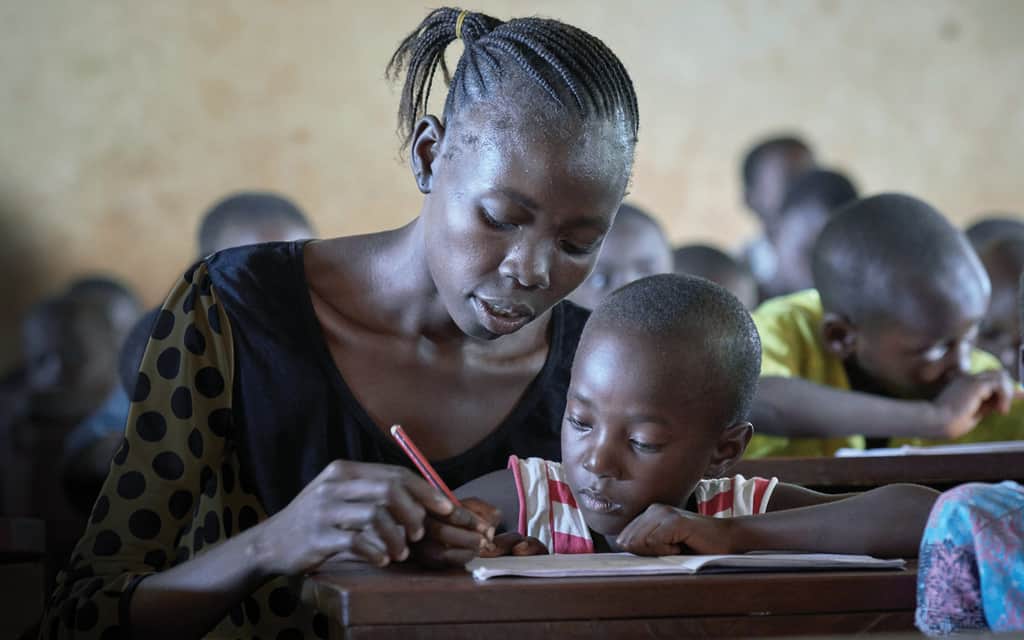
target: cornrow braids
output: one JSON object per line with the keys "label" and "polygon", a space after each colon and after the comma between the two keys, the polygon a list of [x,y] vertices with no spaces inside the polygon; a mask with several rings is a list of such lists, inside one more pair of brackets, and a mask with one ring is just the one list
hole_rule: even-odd
{"label": "cornrow braids", "polygon": [[[426,114],[435,74],[439,66],[449,86],[444,108],[445,120],[463,106],[495,92],[499,84],[513,73],[527,79],[560,108],[573,112],[582,120],[604,118],[621,122],[624,126],[631,145],[635,144],[639,125],[637,98],[631,79],[621,62],[603,42],[583,30],[555,20],[538,18],[513,19],[505,22],[484,14],[445,7],[433,11],[399,45],[387,66],[387,76],[393,80],[406,71],[398,115],[398,128],[405,148],[411,141],[416,123]],[[464,41],[464,51],[452,75],[443,59],[445,49],[458,36]]]}

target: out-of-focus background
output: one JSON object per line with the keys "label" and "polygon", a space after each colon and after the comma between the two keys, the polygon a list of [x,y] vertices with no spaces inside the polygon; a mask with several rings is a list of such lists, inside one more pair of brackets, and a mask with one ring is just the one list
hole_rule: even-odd
{"label": "out-of-focus background", "polygon": [[[275,2],[266,0],[152,2],[38,0],[4,3],[0,10],[0,120],[0,254],[4,305],[0,305],[0,366],[16,361],[19,319],[29,304],[66,286],[77,273],[102,271],[118,276],[138,291],[147,305],[158,303],[176,275],[195,255],[195,228],[204,209],[227,192],[247,187],[286,193],[307,211],[322,236],[367,232],[403,224],[417,214],[420,198],[401,157],[394,131],[397,90],[384,80],[384,67],[395,45],[425,14],[429,6],[408,0]],[[701,239],[734,249],[755,232],[755,219],[742,208],[738,165],[746,147],[762,135],[792,131],[812,142],[821,162],[849,171],[864,193],[898,188],[926,197],[959,223],[987,210],[1024,211],[1022,143],[1024,139],[1024,3],[1014,0],[957,1],[951,0],[730,0],[611,2],[560,0],[529,2],[482,0],[471,6],[501,18],[536,14],[563,19],[599,35],[625,61],[640,94],[641,130],[631,200],[651,210],[677,242]]]}

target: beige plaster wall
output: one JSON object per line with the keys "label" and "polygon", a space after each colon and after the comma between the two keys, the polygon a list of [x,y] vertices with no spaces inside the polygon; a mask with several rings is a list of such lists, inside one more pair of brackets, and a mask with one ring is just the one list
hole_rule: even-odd
{"label": "beige plaster wall", "polygon": [[[194,252],[194,227],[203,208],[227,191],[249,187],[271,188],[293,195],[310,213],[324,235],[364,232],[402,224],[418,211],[418,194],[398,154],[393,128],[396,91],[383,80],[383,67],[397,41],[425,15],[425,3],[399,0],[352,1],[178,0],[174,2],[37,0],[0,5],[0,287],[0,364],[11,361],[17,317],[29,302],[64,285],[76,272],[110,271],[139,288],[148,303],[156,303]],[[640,98],[642,125],[632,199],[656,213],[677,241],[700,238],[734,246],[754,228],[739,204],[737,160],[749,140],[767,131],[792,128],[813,140],[825,160],[851,171],[865,190],[901,189],[923,195],[961,222],[985,208],[1024,211],[1022,144],[1024,138],[1024,3],[1018,0],[703,0],[522,2],[482,0],[474,6],[501,17],[537,13],[573,22],[599,35],[620,55],[634,76]]]}

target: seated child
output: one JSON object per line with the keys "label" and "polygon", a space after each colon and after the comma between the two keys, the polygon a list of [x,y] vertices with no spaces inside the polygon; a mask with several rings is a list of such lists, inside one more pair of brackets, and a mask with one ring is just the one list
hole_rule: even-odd
{"label": "seated child", "polygon": [[672,257],[671,248],[660,224],[649,214],[632,205],[622,204],[617,213],[612,226],[605,237],[598,261],[589,277],[568,297],[571,301],[587,309],[594,309],[606,295],[624,285],[643,277],[672,271]]}
{"label": "seated child", "polygon": [[1024,222],[1019,215],[1004,213],[989,213],[979,217],[964,230],[969,241],[980,255],[991,241],[1004,237],[1008,234],[1024,232]]}
{"label": "seated child", "polygon": [[1020,330],[1020,312],[1017,304],[1019,279],[1024,270],[1024,229],[991,241],[978,253],[991,282],[992,290],[990,304],[979,331],[978,346],[999,358],[1004,368],[1015,377],[1019,374]]}
{"label": "seated child", "polygon": [[507,533],[496,536],[494,553],[582,553],[623,550],[640,554],[737,553],[758,549],[782,549],[913,557],[936,491],[912,485],[892,485],[855,496],[826,495],[767,479],[729,475],[730,468],[740,459],[753,431],[747,417],[758,382],[760,346],[756,328],[740,302],[720,286],[700,278],[670,274],[649,277],[617,290],[593,312],[583,332],[573,366],[562,430],[562,462],[511,457],[508,470],[495,472],[464,485],[455,493],[484,499],[500,508]]}
{"label": "seated child", "polygon": [[[828,223],[816,245],[813,266],[815,289],[768,301],[754,313],[764,350],[760,388],[752,409],[753,419],[765,433],[794,438],[755,436],[747,455],[832,455],[839,446],[864,447],[863,436],[882,438],[897,437],[952,441],[969,433],[984,417],[995,412],[1006,413],[1015,394],[1012,381],[993,356],[974,348],[978,327],[989,305],[990,283],[980,261],[962,233],[926,203],[903,194],[882,194],[849,204]],[[988,429],[983,424],[975,438],[984,437]]]}
{"label": "seated child", "polygon": [[851,181],[844,175],[835,171],[820,169],[813,169],[799,176],[788,191],[781,207],[777,224],[774,228],[771,239],[776,251],[777,265],[775,275],[770,281],[763,283],[762,293],[767,299],[813,287],[812,259],[815,243],[822,230],[833,214],[841,207],[857,198],[857,190]]}
{"label": "seated child", "polygon": [[924,633],[934,635],[987,630],[1000,632],[1024,630],[1024,519],[1024,487],[1014,481],[995,485],[976,483],[962,485],[941,495],[933,507],[921,544],[917,594],[916,625]]}
{"label": "seated child", "polygon": [[673,256],[675,273],[682,275],[692,275],[705,278],[720,285],[736,296],[747,309],[755,308],[758,301],[758,292],[757,283],[748,267],[717,248],[702,244],[692,244],[678,247],[673,251]]}

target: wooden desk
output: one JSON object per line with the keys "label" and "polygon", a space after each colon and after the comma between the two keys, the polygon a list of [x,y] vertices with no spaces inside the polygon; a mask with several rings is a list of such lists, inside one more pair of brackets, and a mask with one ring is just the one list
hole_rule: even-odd
{"label": "wooden desk", "polygon": [[486,637],[490,640],[550,637],[606,638],[839,634],[912,630],[916,583],[916,564],[904,571],[733,574],[576,579],[503,578],[476,584],[466,572],[429,573],[402,566],[380,571],[362,565],[340,564],[307,578],[302,596],[330,617],[332,639],[440,638],[451,639]]}
{"label": "wooden desk", "polygon": [[1024,452],[1005,452],[1001,453],[932,455],[849,458],[771,458],[743,460],[733,469],[746,476],[777,477],[782,481],[826,492],[862,491],[887,484],[906,482],[922,484],[943,490],[968,482],[997,482],[1005,480],[1024,481]]}

